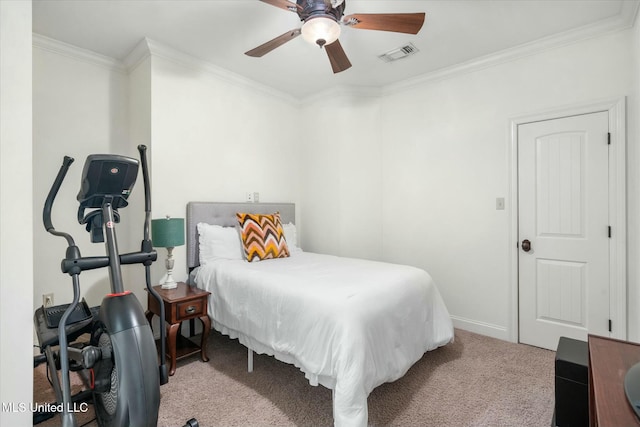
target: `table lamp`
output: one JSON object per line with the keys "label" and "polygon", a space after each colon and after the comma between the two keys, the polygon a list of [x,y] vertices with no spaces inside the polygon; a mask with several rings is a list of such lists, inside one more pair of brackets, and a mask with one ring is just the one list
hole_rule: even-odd
{"label": "table lamp", "polygon": [[183,245],[185,243],[184,226],[184,218],[171,218],[168,216],[163,219],[152,219],[152,243],[154,247],[162,247],[167,248],[168,254],[165,263],[167,271],[167,277],[165,281],[162,285],[162,289],[173,289],[178,286],[172,276],[172,271],[174,266],[174,262],[172,252],[174,247]]}

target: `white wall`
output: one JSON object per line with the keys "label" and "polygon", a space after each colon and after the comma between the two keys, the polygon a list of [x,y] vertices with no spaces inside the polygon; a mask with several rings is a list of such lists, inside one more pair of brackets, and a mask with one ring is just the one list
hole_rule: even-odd
{"label": "white wall", "polygon": [[[144,144],[147,148],[146,155],[149,165],[149,169],[152,170],[151,159],[151,85],[150,58],[146,57],[129,70],[128,86],[129,136],[128,146],[123,148],[123,152],[129,151],[129,155],[136,158],[140,157],[137,147]],[[135,190],[129,200],[130,204],[124,212],[135,215],[135,219],[129,223],[127,231],[133,241],[131,250],[139,250],[144,234],[145,206],[142,174],[140,170]],[[127,288],[134,292],[145,308],[146,306],[147,292],[143,290],[146,286],[145,267],[139,265],[123,266],[123,280],[128,284]],[[154,187],[151,185],[151,194],[152,200],[154,195]]]}
{"label": "white wall", "polygon": [[[30,332],[32,319],[31,307],[34,275],[32,216],[32,138],[31,119],[32,115],[31,94],[32,63],[31,52],[32,37],[31,2],[17,1],[0,1],[0,207],[0,289],[0,401],[3,405],[0,415],[0,424],[4,426],[31,425],[33,415],[28,411],[20,412],[17,405],[26,405],[32,401],[32,341]],[[4,404],[15,404],[15,412],[5,409]]]}
{"label": "white wall", "polygon": [[[387,144],[383,158],[390,160],[385,166],[385,255],[396,261],[406,259],[427,269],[437,282],[452,315],[459,318],[458,325],[473,329],[491,329],[499,337],[509,337],[511,290],[508,261],[514,242],[509,241],[510,212],[495,210],[495,197],[504,197],[510,206],[508,122],[510,118],[561,106],[628,94],[631,85],[629,32],[623,32],[553,50],[469,74],[459,76],[389,97],[385,112],[385,136],[405,128],[399,139],[405,144]],[[424,246],[408,245],[401,226],[394,220],[403,212],[420,213],[419,226],[411,227],[414,242],[427,242]],[[411,185],[417,187],[412,195],[404,190]]]}
{"label": "white wall", "polygon": [[627,261],[628,277],[628,325],[629,339],[640,343],[640,24],[636,17],[636,23],[632,33],[631,57],[632,63],[632,85],[627,105],[628,131],[627,160],[627,176],[628,186],[627,191],[628,197],[627,201],[628,229],[628,257]]}
{"label": "white wall", "polygon": [[364,95],[341,88],[329,97],[304,105],[300,113],[301,138],[302,190],[300,211],[304,219],[301,229],[303,247],[308,251],[372,259],[382,258],[381,197],[382,177],[380,173],[382,162],[382,138],[379,125],[381,119],[381,102],[378,96]]}
{"label": "white wall", "polygon": [[[261,202],[298,201],[299,185],[299,148],[302,138],[297,132],[297,111],[292,103],[247,86],[235,84],[198,66],[152,54],[151,143],[153,202],[154,217],[185,217],[187,201],[245,201],[245,192],[259,192]],[[174,248],[175,265],[174,276],[176,280],[186,279],[186,247]],[[159,280],[164,271],[162,261],[154,265],[154,280]],[[164,260],[167,251],[159,249],[160,260]]]}
{"label": "white wall", "polygon": [[[332,177],[327,184],[308,174],[303,184],[306,193],[337,209],[330,217],[343,233],[342,218],[354,218],[376,209],[373,205],[343,204],[338,176],[360,176],[358,182],[382,183],[368,188],[372,198],[379,201],[381,221],[369,228],[382,234],[380,251],[384,260],[411,264],[424,268],[433,276],[458,326],[506,339],[510,337],[511,287],[509,272],[509,255],[513,242],[509,242],[510,212],[495,210],[495,199],[502,196],[510,206],[509,169],[509,120],[520,115],[605,98],[629,95],[637,75],[632,75],[633,58],[639,56],[632,48],[632,32],[624,31],[566,46],[488,68],[413,85],[369,102],[369,108],[380,105],[376,120],[355,113],[331,128],[331,135],[345,134],[360,139],[359,131],[365,129],[367,135],[374,135],[372,146],[382,161],[378,167],[352,160],[332,162],[326,157],[323,163],[334,167],[326,173]],[[319,137],[308,146],[303,156],[303,170],[314,170],[318,153],[336,153],[335,145],[348,142]],[[334,254],[344,252],[339,239],[331,233],[314,233],[312,246]],[[326,229],[330,221],[325,217],[308,215],[309,202],[305,202],[305,230]],[[317,101],[306,108],[319,116],[329,116],[335,108],[331,103]],[[630,190],[636,200],[638,187],[636,182]],[[637,219],[629,218],[632,229],[637,230]],[[638,239],[633,235],[629,240],[631,245],[638,246]],[[637,272],[631,285],[634,290],[638,287]],[[381,149],[376,148],[375,140],[380,141]],[[636,171],[638,163],[628,166]]]}
{"label": "white wall", "polygon": [[[34,280],[33,309],[42,305],[42,294],[53,292],[55,304],[70,303],[73,297],[71,278],[60,271],[60,261],[64,258],[67,245],[65,239],[53,236],[46,232],[42,223],[42,207],[65,154],[75,159],[59,192],[52,210],[52,223],[57,230],[68,232],[72,235],[83,256],[105,255],[105,248],[103,243],[91,243],[89,234],[77,219],[78,204],[76,197],[80,188],[81,173],[87,155],[98,153],[115,153],[127,155],[136,155],[131,151],[123,151],[128,144],[128,78],[126,74],[111,67],[54,52],[44,47],[42,42],[33,48],[33,165],[34,171],[33,204],[34,260]],[[103,269],[83,272],[80,276],[82,294],[90,305],[98,305],[109,289],[108,272]],[[128,230],[128,224],[132,221],[130,208],[121,211],[123,220],[118,229],[118,243],[121,251],[139,250],[139,245]],[[134,191],[142,189],[142,182],[138,182]],[[145,218],[141,214],[140,223]]]}

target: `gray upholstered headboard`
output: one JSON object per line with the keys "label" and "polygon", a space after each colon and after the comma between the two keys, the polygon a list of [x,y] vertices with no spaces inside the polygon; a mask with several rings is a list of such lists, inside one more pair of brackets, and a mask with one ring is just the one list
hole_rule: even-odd
{"label": "gray upholstered headboard", "polygon": [[279,212],[283,224],[290,223],[295,223],[295,203],[250,203],[218,202],[188,202],[187,207],[186,227],[187,259],[188,270],[191,270],[199,265],[199,242],[197,230],[197,224],[201,222],[215,225],[228,226],[237,226],[236,212],[242,212],[264,214]]}

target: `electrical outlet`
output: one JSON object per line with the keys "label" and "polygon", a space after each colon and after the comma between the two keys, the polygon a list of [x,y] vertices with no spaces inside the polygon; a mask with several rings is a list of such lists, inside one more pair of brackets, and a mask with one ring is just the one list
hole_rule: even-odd
{"label": "electrical outlet", "polygon": [[42,299],[43,297],[43,306],[46,307],[50,307],[54,305],[54,295],[53,293],[49,293],[47,294],[43,294]]}
{"label": "electrical outlet", "polygon": [[251,203],[254,202],[254,193],[252,192],[247,192],[246,195],[246,201]]}

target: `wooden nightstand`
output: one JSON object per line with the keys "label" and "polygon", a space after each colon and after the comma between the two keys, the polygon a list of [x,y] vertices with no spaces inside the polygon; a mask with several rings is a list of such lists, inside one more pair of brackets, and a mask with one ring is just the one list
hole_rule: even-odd
{"label": "wooden nightstand", "polygon": [[[206,351],[207,339],[210,327],[210,320],[207,314],[208,300],[210,292],[179,282],[176,289],[163,290],[160,285],[153,287],[163,299],[165,310],[165,321],[169,324],[167,342],[167,355],[170,361],[169,375],[174,375],[176,368],[176,360],[200,352],[202,361],[209,361]],[[192,321],[197,318],[201,319],[203,330],[200,345],[179,333],[182,321],[188,320]],[[154,315],[160,316],[160,308],[158,303],[152,295],[148,293],[148,309],[146,316],[150,325]]]}

